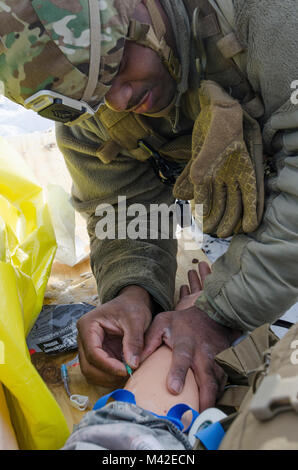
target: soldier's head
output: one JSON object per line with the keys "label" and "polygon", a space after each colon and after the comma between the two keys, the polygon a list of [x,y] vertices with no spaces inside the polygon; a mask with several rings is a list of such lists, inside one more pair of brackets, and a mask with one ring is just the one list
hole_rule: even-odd
{"label": "soldier's head", "polygon": [[34,110],[46,117],[67,123],[74,122],[93,113],[105,98],[108,105],[117,111],[130,110],[143,113],[153,113],[167,106],[173,97],[180,78],[180,64],[176,58],[175,43],[170,23],[158,0],[5,0],[0,3],[0,79],[4,83],[6,96],[16,102]]}
{"label": "soldier's head", "polygon": [[[112,86],[106,95],[106,104],[113,109],[120,111],[129,109],[137,113],[153,113],[166,107],[174,96],[177,84],[161,56],[144,42],[139,43],[136,39],[136,41],[126,41],[123,55],[119,70],[112,82]],[[165,29],[165,44],[170,47],[176,56],[177,54],[175,41],[170,22],[161,6],[159,2],[155,2],[158,14],[163,21]],[[153,25],[152,20],[145,0],[136,7],[136,9],[131,17],[143,24]]]}

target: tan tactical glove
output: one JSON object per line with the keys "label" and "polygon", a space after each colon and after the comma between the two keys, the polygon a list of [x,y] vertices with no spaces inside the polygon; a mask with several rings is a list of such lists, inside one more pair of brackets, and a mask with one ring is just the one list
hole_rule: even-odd
{"label": "tan tactical glove", "polygon": [[[240,104],[232,98],[215,82],[203,81],[200,90],[200,99],[201,111],[194,125],[192,140],[192,159],[178,179],[174,188],[174,196],[183,199],[194,199],[195,204],[203,204],[203,213],[204,233],[217,234],[218,237],[227,237],[242,230],[246,232],[254,231],[258,226],[262,217],[264,199],[262,153],[262,138],[258,124],[243,111]],[[249,148],[249,153],[244,138],[244,134]]]}

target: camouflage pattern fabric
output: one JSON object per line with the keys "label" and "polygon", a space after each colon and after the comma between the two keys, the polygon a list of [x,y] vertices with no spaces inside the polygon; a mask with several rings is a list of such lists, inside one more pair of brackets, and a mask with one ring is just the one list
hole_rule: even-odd
{"label": "camouflage pattern fabric", "polygon": [[115,401],[98,410],[87,413],[71,435],[62,449],[63,450],[181,450],[191,450],[192,448],[186,435],[175,426],[171,421],[154,416],[151,412],[132,404],[118,401]]}
{"label": "camouflage pattern fabric", "polygon": [[[81,99],[86,86],[89,70],[90,48],[90,23],[89,0],[23,0],[2,0],[0,4],[0,35],[1,39],[0,56],[0,79],[4,83],[6,96],[21,104],[29,97],[41,90],[49,89],[75,99]],[[111,81],[116,74],[122,57],[125,40],[128,30],[130,18],[140,0],[96,0],[100,11],[101,25],[101,59],[99,81],[89,105],[97,105],[111,85]]]}

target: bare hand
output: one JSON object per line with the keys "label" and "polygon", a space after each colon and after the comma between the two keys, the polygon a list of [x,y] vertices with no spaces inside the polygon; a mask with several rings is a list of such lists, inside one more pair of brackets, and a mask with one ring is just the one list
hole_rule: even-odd
{"label": "bare hand", "polygon": [[127,374],[123,359],[133,368],[137,368],[139,363],[144,343],[144,334],[151,321],[150,298],[148,293],[139,286],[129,286],[121,291],[120,295],[111,301],[98,307],[84,315],[77,323],[78,331],[78,345],[81,369],[88,382],[108,387],[117,386],[122,383]]}
{"label": "bare hand", "polygon": [[200,277],[198,275],[197,271],[193,269],[188,271],[188,275],[189,285],[182,285],[180,289],[180,298],[174,310],[184,310],[194,305],[197,299],[201,293],[204,285],[205,279],[211,272],[209,265],[205,262],[200,262],[198,266]]}

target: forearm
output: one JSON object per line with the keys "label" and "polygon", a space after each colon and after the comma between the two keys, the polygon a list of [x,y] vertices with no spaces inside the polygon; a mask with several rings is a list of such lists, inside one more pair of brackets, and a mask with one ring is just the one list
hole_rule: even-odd
{"label": "forearm", "polygon": [[158,244],[147,242],[127,240],[103,241],[97,240],[93,240],[91,244],[91,264],[93,272],[97,282],[100,298],[103,303],[107,302],[119,294],[122,289],[128,286],[138,286],[144,289],[151,297],[152,303],[160,305],[164,311],[172,308],[175,285],[176,265],[176,244],[168,239],[165,244],[167,249],[164,249]]}
{"label": "forearm", "polygon": [[141,303],[144,303],[147,307],[151,309],[151,301],[150,294],[143,288],[137,285],[129,285],[131,286],[124,287],[119,293],[119,295],[126,294],[124,295],[129,295],[133,301]]}

